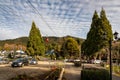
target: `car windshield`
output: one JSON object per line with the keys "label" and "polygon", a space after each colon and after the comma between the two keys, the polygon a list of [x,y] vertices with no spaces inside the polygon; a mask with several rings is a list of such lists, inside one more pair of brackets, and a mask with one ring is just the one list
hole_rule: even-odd
{"label": "car windshield", "polygon": [[36,59],[31,59],[31,61],[36,61]]}
{"label": "car windshield", "polygon": [[13,62],[20,62],[24,59],[21,58],[19,59],[17,59]]}
{"label": "car windshield", "polygon": [[1,58],[0,57],[0,61],[3,61],[5,59]]}
{"label": "car windshield", "polygon": [[3,60],[1,59],[0,59],[1,62]]}

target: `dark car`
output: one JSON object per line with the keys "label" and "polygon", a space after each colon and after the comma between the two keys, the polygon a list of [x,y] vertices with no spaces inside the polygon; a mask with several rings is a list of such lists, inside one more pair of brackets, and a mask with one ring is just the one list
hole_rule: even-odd
{"label": "dark car", "polygon": [[33,58],[33,59],[30,60],[30,64],[34,64],[32,65],[38,64],[38,61],[37,60]]}
{"label": "dark car", "polygon": [[27,65],[29,65],[29,62],[27,58],[19,58],[15,60],[14,60],[11,65],[13,67],[21,67]]}

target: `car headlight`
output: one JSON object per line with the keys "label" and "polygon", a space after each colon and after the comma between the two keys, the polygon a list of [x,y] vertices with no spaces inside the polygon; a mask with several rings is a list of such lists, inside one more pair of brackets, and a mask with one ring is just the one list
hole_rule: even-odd
{"label": "car headlight", "polygon": [[18,63],[20,65],[23,63],[20,63],[22,62]]}

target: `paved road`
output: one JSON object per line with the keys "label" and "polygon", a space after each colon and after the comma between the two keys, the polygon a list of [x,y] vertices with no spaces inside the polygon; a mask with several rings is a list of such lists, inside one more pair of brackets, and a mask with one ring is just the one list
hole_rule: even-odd
{"label": "paved road", "polygon": [[64,74],[67,79],[68,80],[80,80],[80,76],[81,68],[79,67],[75,67],[73,63],[66,63],[65,66],[65,74]]}
{"label": "paved road", "polygon": [[120,76],[113,75],[112,78],[114,80],[120,80]]}
{"label": "paved road", "polygon": [[[65,63],[61,62],[62,65],[63,63],[65,70],[65,74],[64,75],[67,79],[68,80],[80,80],[81,71],[81,67],[75,67],[73,63],[68,63],[70,62]],[[100,65],[92,64],[86,64],[83,66],[88,67],[92,67],[103,68],[99,66]],[[120,77],[113,75],[113,80],[120,80]],[[58,63],[59,63],[59,62],[58,61]]]}
{"label": "paved road", "polygon": [[[65,77],[69,80],[80,80],[81,71],[81,67],[75,67],[73,63],[65,63]],[[93,64],[84,64],[84,67],[97,67]]]}

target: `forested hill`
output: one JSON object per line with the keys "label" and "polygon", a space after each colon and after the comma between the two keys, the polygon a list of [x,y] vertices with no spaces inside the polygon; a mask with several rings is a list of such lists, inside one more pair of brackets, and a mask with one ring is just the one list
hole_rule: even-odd
{"label": "forested hill", "polygon": [[13,39],[1,40],[0,41],[0,46],[4,46],[5,43],[10,44],[17,44],[26,45],[27,41],[28,41],[28,37],[18,37],[20,38]]}
{"label": "forested hill", "polygon": [[[0,40],[0,47],[2,47],[6,44],[12,45],[13,44],[26,46],[28,41],[28,37],[22,37],[14,39]],[[67,37],[71,37],[72,36],[66,36],[64,37],[43,37],[45,43],[50,44],[55,43],[62,44]],[[84,40],[82,39],[73,37],[74,38],[78,41],[82,42]],[[45,40],[48,39],[48,42]]]}

